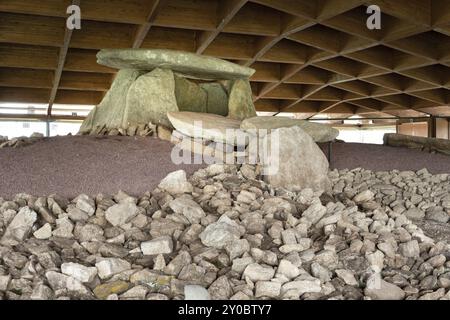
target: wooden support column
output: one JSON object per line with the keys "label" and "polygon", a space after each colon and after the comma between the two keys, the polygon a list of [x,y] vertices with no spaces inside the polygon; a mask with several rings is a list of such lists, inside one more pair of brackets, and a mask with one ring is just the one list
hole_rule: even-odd
{"label": "wooden support column", "polygon": [[437,134],[436,119],[434,116],[431,116],[428,120],[428,137],[431,138],[436,138]]}

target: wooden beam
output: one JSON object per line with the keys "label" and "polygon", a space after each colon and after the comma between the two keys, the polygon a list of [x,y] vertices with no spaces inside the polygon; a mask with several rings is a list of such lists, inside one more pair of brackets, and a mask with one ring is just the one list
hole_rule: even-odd
{"label": "wooden beam", "polygon": [[[260,36],[278,36],[281,32],[283,19],[285,15],[283,13],[261,5],[243,0],[244,5],[237,11],[233,17],[225,26],[222,32],[253,35]],[[271,21],[270,25],[267,21]],[[233,0],[234,2],[240,0]]]}
{"label": "wooden beam", "polygon": [[195,42],[196,32],[192,30],[181,29],[173,28],[163,28],[154,26],[150,30],[140,48],[164,49],[181,50],[191,52],[195,52]]}
{"label": "wooden beam", "polygon": [[53,79],[54,75],[53,71],[49,70],[39,70],[16,68],[0,68],[0,86],[7,87],[37,88],[51,89],[53,84]]}
{"label": "wooden beam", "polygon": [[161,12],[157,16],[154,22],[155,26],[174,28],[197,30],[214,30],[217,25],[217,15],[216,15],[219,1],[209,0],[205,1],[191,0],[170,0]]}
{"label": "wooden beam", "polygon": [[98,91],[90,91],[70,90],[66,90],[60,89],[55,99],[55,103],[62,104],[67,104],[90,105],[96,105],[100,103],[104,95],[104,92]]}
{"label": "wooden beam", "polygon": [[252,0],[252,2],[255,2],[289,14],[310,19],[314,19],[316,16],[317,6],[316,1],[304,0]]}
{"label": "wooden beam", "polygon": [[30,68],[35,69],[42,69],[51,70],[57,68],[58,56],[58,52],[57,48],[50,47],[8,44],[0,44],[0,67]]}
{"label": "wooden beam", "polygon": [[76,121],[82,121],[86,118],[84,116],[80,116],[60,115],[54,115],[50,116],[43,114],[12,114],[0,113],[0,119],[5,120],[28,120],[53,121],[57,120]]}
{"label": "wooden beam", "polygon": [[118,70],[104,66],[97,63],[96,55],[98,51],[97,50],[81,49],[76,49],[70,48],[67,53],[66,60],[63,70],[66,71],[87,72],[102,73],[115,74]]}
{"label": "wooden beam", "polygon": [[198,54],[202,54],[206,49],[214,40],[218,35],[226,26],[247,2],[249,0],[225,0],[220,2],[219,3],[219,23],[216,28],[212,31],[203,31],[199,33],[197,37],[196,52]]}
{"label": "wooden beam", "polygon": [[59,89],[77,90],[88,91],[106,91],[110,88],[114,75],[105,73],[95,73],[63,71],[62,75],[60,80]]}
{"label": "wooden beam", "polygon": [[[71,38],[74,31],[66,27],[64,37],[64,41],[62,47],[60,48],[58,64],[57,68],[54,75],[53,86],[50,93],[49,104],[48,103],[47,115],[51,115],[52,108],[55,101],[56,96],[65,62]],[[72,0],[72,5],[80,6],[80,0]]]}
{"label": "wooden beam", "polygon": [[150,11],[148,15],[145,23],[138,27],[133,41],[132,48],[140,48],[146,37],[156,18],[159,13],[163,7],[167,4],[167,0],[154,0],[152,6],[150,7]]}
{"label": "wooden beam", "polygon": [[0,87],[0,102],[13,103],[40,103],[44,104],[48,102],[50,94],[50,89],[26,88]]}
{"label": "wooden beam", "polygon": [[398,18],[402,20],[405,20],[412,24],[420,25],[425,26],[431,26],[432,14],[432,3],[435,0],[397,0],[393,1],[385,0],[371,0],[366,2],[371,5],[378,5],[380,8],[382,13],[390,15]]}

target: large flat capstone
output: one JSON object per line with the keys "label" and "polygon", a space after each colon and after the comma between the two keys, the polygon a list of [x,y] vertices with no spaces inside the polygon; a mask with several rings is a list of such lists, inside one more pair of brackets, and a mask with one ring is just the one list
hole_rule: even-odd
{"label": "large flat capstone", "polygon": [[289,127],[298,126],[310,136],[316,142],[327,142],[335,140],[339,133],[340,132],[336,129],[324,124],[316,123],[298,119],[294,119],[286,117],[258,116],[259,117],[254,117],[243,120],[241,124],[241,129],[248,131],[262,129],[271,130],[285,127]]}
{"label": "large flat capstone", "polygon": [[97,61],[99,64],[118,69],[124,69],[129,68],[150,71],[156,68],[170,69],[187,77],[203,79],[220,80],[229,79],[227,80],[249,78],[256,70],[242,66],[217,58],[181,51],[160,49],[104,49],[97,53]]}

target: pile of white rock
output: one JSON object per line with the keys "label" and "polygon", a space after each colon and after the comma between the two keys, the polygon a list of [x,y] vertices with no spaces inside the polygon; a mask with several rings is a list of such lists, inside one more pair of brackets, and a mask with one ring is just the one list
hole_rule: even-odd
{"label": "pile of white rock", "polygon": [[[99,195],[93,198],[83,194],[70,201],[57,196],[41,197],[19,194],[11,200],[0,199],[0,299],[192,299],[446,299],[450,299],[450,248],[448,240],[431,238],[414,221],[434,217],[435,207],[449,215],[448,199],[450,178],[447,174],[431,175],[424,170],[417,172],[372,172],[360,169],[329,172],[333,192],[328,194],[308,189],[295,192],[273,187],[260,180],[260,167],[245,164],[241,166],[215,164],[198,171],[187,179],[184,171],[175,171],[162,180],[158,188],[137,198],[120,191],[116,196]],[[439,218],[437,223],[450,235],[448,223]]]}
{"label": "pile of white rock", "polygon": [[12,148],[16,148],[25,146],[30,145],[34,143],[43,139],[44,139],[44,135],[41,133],[34,133],[29,137],[24,136],[20,137],[13,138],[9,140],[8,141],[8,137],[0,136],[0,149],[3,148],[11,147]]}

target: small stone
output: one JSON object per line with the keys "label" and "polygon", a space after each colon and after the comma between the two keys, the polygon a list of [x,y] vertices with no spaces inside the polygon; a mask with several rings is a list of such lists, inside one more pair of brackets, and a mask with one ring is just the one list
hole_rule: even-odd
{"label": "small stone", "polygon": [[331,274],[330,270],[316,262],[313,262],[311,265],[311,274],[316,278],[320,279],[321,282],[326,283],[324,282],[329,282],[331,279],[332,274]]}
{"label": "small stone", "polygon": [[441,254],[439,254],[427,260],[427,264],[428,263],[434,268],[438,268],[444,265],[447,259],[446,259],[445,255]]}
{"label": "small stone", "polygon": [[284,245],[279,248],[280,252],[287,254],[293,252],[301,252],[306,250],[310,248],[312,243],[311,239],[307,238],[302,238],[301,240],[300,238],[297,244],[288,244]]}
{"label": "small stone", "polygon": [[98,270],[98,274],[101,279],[105,279],[109,278],[114,275],[122,272],[131,269],[131,265],[128,261],[118,258],[103,258],[99,261],[95,265]]}
{"label": "small stone", "polygon": [[296,277],[300,274],[300,271],[298,267],[294,265],[291,261],[284,259],[282,259],[279,264],[278,267],[277,271],[277,275],[282,275],[289,279],[292,279]]}
{"label": "small stone", "polygon": [[95,212],[95,201],[91,198],[88,196],[84,194],[81,194],[75,199],[74,200],[75,203],[77,208],[85,212],[90,216],[92,216]]}
{"label": "small stone", "polygon": [[244,203],[249,204],[256,200],[256,195],[246,190],[241,190],[236,199],[236,201]]}
{"label": "small stone", "polygon": [[98,225],[94,224],[90,224],[82,225],[78,224],[74,232],[75,237],[81,242],[96,241],[104,241],[105,237],[103,236],[104,232],[104,230]]}
{"label": "small stone", "polygon": [[48,223],[46,223],[46,224],[37,230],[33,233],[34,237],[38,239],[43,240],[50,238],[52,235],[52,229],[50,224]]}
{"label": "small stone", "polygon": [[126,300],[144,300],[149,290],[148,288],[142,285],[139,285],[132,288],[125,292],[126,293],[121,294],[120,298]]}
{"label": "small stone", "polygon": [[409,242],[399,244],[399,252],[404,256],[408,258],[415,258],[419,257],[420,253],[420,249],[417,240],[410,240],[412,241],[407,241]]}
{"label": "small stone", "polygon": [[153,269],[156,270],[163,271],[166,266],[166,263],[163,255],[161,254],[159,254],[155,257],[154,262]]}
{"label": "small stone", "polygon": [[253,282],[260,281],[270,280],[274,277],[275,271],[272,267],[266,266],[262,266],[256,263],[253,263],[248,265],[244,271],[243,276],[244,278],[247,277]]}
{"label": "small stone", "polygon": [[38,284],[33,290],[30,297],[31,300],[48,300],[52,299],[53,295],[53,291],[47,286],[43,284]]}
{"label": "small stone", "polygon": [[35,211],[32,210],[28,207],[22,207],[9,224],[1,239],[1,244],[6,245],[16,245],[27,237],[37,219],[37,215]]}
{"label": "small stone", "polygon": [[120,294],[128,290],[130,284],[124,281],[113,281],[115,282],[111,282],[99,285],[93,291],[95,295],[98,299],[106,299],[109,295],[114,294]]}
{"label": "small stone", "polygon": [[200,234],[200,238],[202,242],[205,246],[214,247],[218,249],[222,249],[224,247],[228,244],[240,238],[240,232],[238,224],[234,221],[230,219],[225,215],[222,215],[217,222],[214,223],[207,226],[204,231]]}
{"label": "small stone", "polygon": [[176,213],[181,214],[186,217],[191,224],[200,223],[201,219],[206,216],[206,215],[202,208],[194,201],[188,198],[181,197],[173,200],[169,203],[169,207]]}
{"label": "small stone", "polygon": [[247,239],[240,239],[238,240],[234,240],[233,242],[229,243],[225,246],[225,249],[230,257],[231,260],[234,260],[236,258],[240,257],[246,252],[250,251],[250,245]]}
{"label": "small stone", "polygon": [[97,268],[93,267],[87,267],[83,265],[75,263],[70,262],[68,263],[63,263],[61,266],[61,272],[64,274],[72,277],[83,283],[88,283],[92,282],[97,274]]}
{"label": "small stone", "polygon": [[335,271],[337,276],[343,280],[347,285],[354,286],[358,286],[358,283],[354,275],[354,273],[349,270],[343,269],[336,269]]}
{"label": "small stone", "polygon": [[76,222],[79,221],[85,221],[89,219],[89,214],[84,211],[76,207],[71,207],[69,208],[68,209],[68,215],[71,220]]}
{"label": "small stone", "polygon": [[6,291],[8,290],[8,286],[10,282],[11,278],[11,275],[0,275],[0,291]]}
{"label": "small stone", "polygon": [[438,211],[433,211],[426,214],[426,219],[440,223],[447,223],[450,219],[450,215],[444,211],[440,210]]}
{"label": "small stone", "polygon": [[80,281],[72,277],[53,271],[49,271],[45,274],[51,288],[55,291],[60,290],[66,290],[70,293],[82,296],[86,296],[91,295],[90,290],[85,287]]}
{"label": "small stone", "polygon": [[305,293],[312,293],[319,292],[321,291],[320,280],[316,279],[312,280],[300,280],[289,282],[283,284],[281,289],[281,293],[283,296],[287,294],[290,297],[298,298]]}
{"label": "small stone", "polygon": [[68,217],[64,217],[56,220],[57,229],[53,230],[52,234],[54,237],[69,238],[73,238],[73,233],[74,226],[72,222],[70,221]]}
{"label": "small stone", "polygon": [[141,250],[144,255],[149,255],[168,254],[172,252],[173,250],[173,242],[171,237],[167,236],[162,236],[149,241],[143,242],[141,244]]}
{"label": "small stone", "polygon": [[421,220],[425,217],[425,213],[421,210],[417,208],[413,207],[406,211],[404,214],[408,219],[413,220]]}
{"label": "small stone", "polygon": [[210,286],[208,289],[208,291],[212,300],[227,300],[232,296],[233,292],[230,282],[226,276],[221,276],[215,280]]}
{"label": "small stone", "polygon": [[276,298],[279,296],[281,289],[281,284],[280,282],[268,281],[257,281],[255,287],[255,297],[257,298],[261,297]]}
{"label": "small stone", "polygon": [[310,226],[315,224],[316,223],[326,214],[327,210],[325,206],[324,206],[319,202],[317,202],[308,207],[302,214],[300,221],[301,223],[305,223]]}
{"label": "small stone", "polygon": [[210,300],[210,295],[208,291],[204,287],[197,285],[185,285],[184,290],[185,300]]}
{"label": "small stone", "polygon": [[372,200],[374,196],[374,193],[370,190],[366,190],[357,194],[353,199],[353,200],[356,204],[360,204]]}
{"label": "small stone", "polygon": [[159,184],[159,188],[168,192],[172,194],[176,194],[189,193],[193,191],[192,185],[187,181],[186,176],[186,172],[183,170],[179,170],[168,174]]}
{"label": "small stone", "polygon": [[171,275],[177,276],[184,266],[191,263],[192,260],[190,254],[186,251],[180,251],[178,255],[168,263],[166,267],[164,269],[164,273]]}
{"label": "small stone", "polygon": [[138,213],[137,205],[132,202],[126,201],[109,207],[106,211],[105,216],[106,220],[114,226],[121,226],[127,223],[135,217]]}
{"label": "small stone", "polygon": [[375,300],[402,300],[405,296],[405,292],[401,288],[382,279],[380,273],[374,273],[367,281],[366,287],[364,291],[365,295]]}

